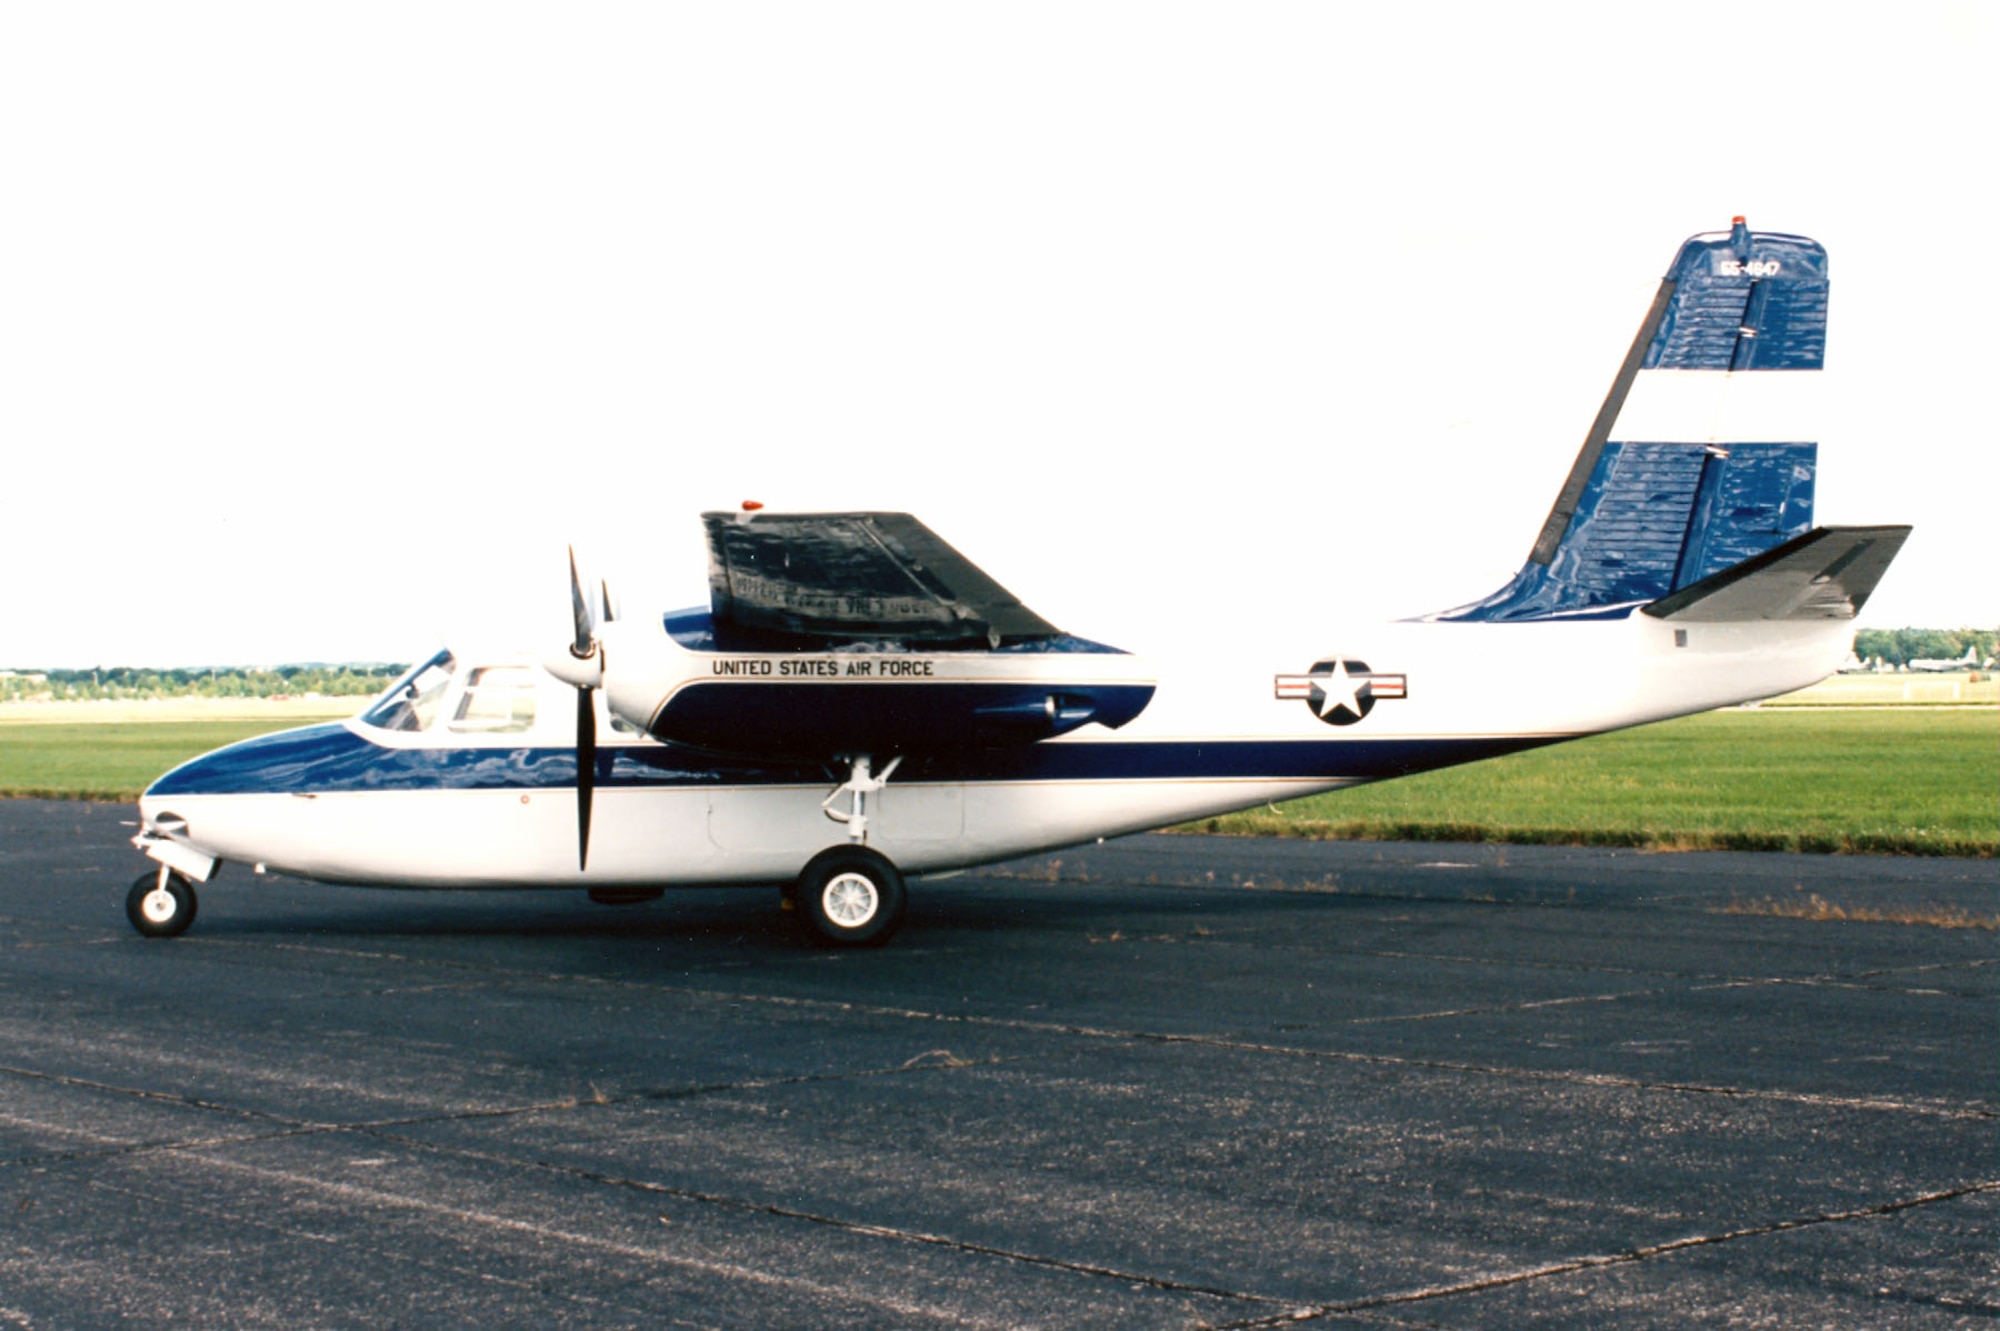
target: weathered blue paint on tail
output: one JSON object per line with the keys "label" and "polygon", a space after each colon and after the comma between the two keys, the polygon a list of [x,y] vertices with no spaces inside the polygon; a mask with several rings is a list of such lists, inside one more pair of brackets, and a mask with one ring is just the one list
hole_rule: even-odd
{"label": "weathered blue paint on tail", "polygon": [[1666,277],[1673,294],[1645,357],[1644,368],[1670,370],[1817,370],[1824,364],[1828,301],[1827,256],[1820,244],[1804,237],[1751,231],[1739,220],[1728,235],[1698,235],[1684,243]]}
{"label": "weathered blue paint on tail", "polygon": [[[1509,585],[1480,601],[1426,618],[1451,621],[1519,621],[1617,617],[1772,549],[1811,529],[1817,445],[1811,442],[1739,442],[1632,439],[1644,422],[1620,424],[1628,394],[1641,376],[1656,384],[1713,381],[1718,388],[1737,372],[1776,388],[1760,371],[1817,371],[1824,361],[1828,283],[1825,250],[1807,237],[1750,231],[1739,217],[1730,232],[1696,235],[1681,245],[1527,561]],[[1727,437],[1727,423],[1711,424]]]}
{"label": "weathered blue paint on tail", "polygon": [[1721,445],[1607,442],[1553,559],[1546,564],[1530,559],[1507,586],[1481,601],[1433,616],[1442,620],[1499,621],[1616,617],[1797,536],[1811,527],[1817,445],[1810,443],[1762,443]]}

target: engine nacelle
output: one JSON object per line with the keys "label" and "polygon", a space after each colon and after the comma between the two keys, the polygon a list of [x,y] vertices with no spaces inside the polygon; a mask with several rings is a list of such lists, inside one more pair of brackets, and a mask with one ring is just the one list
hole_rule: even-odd
{"label": "engine nacelle", "polygon": [[820,650],[716,651],[699,630],[675,632],[624,623],[607,626],[604,659],[604,687],[613,712],[660,739],[721,754],[820,761],[842,754],[939,753],[1035,743],[1095,723],[1116,729],[1140,714],[1151,700],[1157,682],[1134,656],[1074,639],[993,650],[927,651],[887,643],[847,645]]}

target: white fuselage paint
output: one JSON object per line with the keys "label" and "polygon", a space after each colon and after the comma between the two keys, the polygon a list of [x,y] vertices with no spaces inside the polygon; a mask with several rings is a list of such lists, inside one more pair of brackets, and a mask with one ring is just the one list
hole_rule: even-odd
{"label": "white fuselage paint", "polygon": [[[929,783],[894,779],[869,801],[869,843],[911,874],[933,873],[1241,809],[1374,779],[1368,771],[1344,770],[1336,741],[1516,740],[1530,743],[1577,737],[1787,692],[1829,675],[1849,653],[1851,621],[1720,624],[1665,622],[1635,612],[1627,618],[1569,623],[1397,623],[1338,638],[1316,633],[1258,651],[1235,650],[1229,662],[1160,673],[1157,694],[1142,716],[1115,733],[1094,724],[1037,746],[1173,745],[1182,756],[1178,776]],[[405,887],[687,886],[788,881],[816,851],[848,842],[847,830],[820,809],[841,778],[796,785],[713,784],[596,789],[587,872],[577,869],[576,797],[571,787],[208,794],[143,797],[140,814],[151,828],[167,813],[187,822],[177,842],[207,855],[325,881]],[[1337,656],[1407,679],[1406,697],[1382,699],[1355,725],[1329,726],[1306,701],[1276,698],[1273,680]],[[454,734],[441,722],[419,734],[381,733],[355,720],[349,729],[386,748],[568,749],[573,741],[573,693],[538,671],[538,707],[529,733],[500,735]],[[1307,774],[1203,773],[1200,757],[1241,741],[1314,744],[1325,757]],[[629,672],[642,628],[638,621],[608,647]],[[650,745],[604,724],[600,705],[600,747]],[[469,668],[489,661],[466,661],[439,714],[446,716]]]}

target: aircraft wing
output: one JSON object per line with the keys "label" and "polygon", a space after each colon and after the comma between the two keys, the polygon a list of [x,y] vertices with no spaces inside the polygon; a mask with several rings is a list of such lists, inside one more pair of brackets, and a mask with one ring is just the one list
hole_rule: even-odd
{"label": "aircraft wing", "polygon": [[1642,607],[1645,613],[1659,618],[1700,622],[1731,622],[1854,618],[1911,532],[1909,525],[1816,528]]}
{"label": "aircraft wing", "polygon": [[712,617],[717,628],[828,642],[885,641],[938,648],[984,646],[1059,636],[1060,632],[909,513],[886,512],[811,513],[711,512],[702,515],[709,541]]}

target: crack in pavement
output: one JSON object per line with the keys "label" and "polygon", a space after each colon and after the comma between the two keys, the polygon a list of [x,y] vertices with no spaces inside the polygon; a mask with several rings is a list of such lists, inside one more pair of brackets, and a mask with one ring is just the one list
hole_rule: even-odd
{"label": "crack in pavement", "polygon": [[1867,982],[1895,976],[1919,976],[1942,972],[1974,972],[1995,963],[1986,959],[1968,959],[1957,961],[1846,972],[1835,971],[1800,977],[1777,976],[1761,980],[1747,977],[1738,982],[1744,984],[1763,983],[1808,987],[1851,988],[1879,992],[1949,996],[1963,999],[1993,1001],[2000,994],[1918,988],[1903,984]]}
{"label": "crack in pavement", "polygon": [[64,1136],[83,1137],[98,1143],[95,1147],[12,1156],[0,1160],[0,1168],[15,1167],[39,1168],[54,1164],[113,1159],[124,1156],[171,1152],[182,1152],[272,1141],[313,1135],[340,1130],[332,1127],[316,1125],[236,1136],[213,1136],[197,1138],[127,1141],[82,1129],[11,1115],[3,1115],[0,1122]]}
{"label": "crack in pavement", "polygon": [[1782,976],[1730,978],[1699,987],[1696,991],[1737,987],[1754,987],[1760,985],[1850,989],[1868,992],[1947,997],[1972,1001],[1993,1002],[2000,994],[1913,987],[1909,985],[1865,982],[1883,977],[1903,975],[1915,976],[1939,972],[1973,971],[1996,964],[1995,959],[1970,959],[1957,961],[1849,972],[1825,972],[1811,976],[1789,977]]}
{"label": "crack in pavement", "polygon": [[1713,1234],[1692,1236],[1634,1248],[1621,1253],[1584,1256],[1469,1280],[1337,1302],[1296,1306],[1280,1314],[1208,1326],[1205,1331],[1251,1331],[1461,1295],[1472,1294],[1552,1277],[1637,1263],[1689,1249],[1718,1245],[1820,1226],[1866,1220],[2000,1190],[2000,1179],[1980,1182],[1840,1212],[1784,1219]]}
{"label": "crack in pavement", "polygon": [[1324,955],[1363,957],[1388,960],[1405,960],[1479,966],[1504,969],[1544,970],[1568,973],[1618,975],[1657,975],[1683,979],[1712,977],[1710,972],[1686,973],[1589,963],[1525,959],[1402,950],[1329,947],[1315,950]]}
{"label": "crack in pavement", "polygon": [[1335,1050],[1317,1050],[1196,1036],[1130,1033],[1123,1038],[1164,1043],[1193,1043],[1291,1056],[1547,1082],[1778,1102],[1820,1107],[1904,1112],[1946,1119],[1989,1120],[2000,1118],[2000,1110],[1976,1106],[1954,1106],[1871,1097],[1859,1097],[1689,1082],[1657,1081],[1612,1074],[1475,1064]]}
{"label": "crack in pavement", "polygon": [[[1375,1017],[1349,1018],[1337,1023],[1342,1026],[1359,1026],[1428,1021],[1456,1017],[1493,1015],[1583,1004],[1616,1002],[1670,992],[1662,989],[1645,989],[1606,994],[1581,995],[1412,1013]],[[1310,1027],[1292,1026],[1284,1029],[1310,1029]]]}
{"label": "crack in pavement", "polygon": [[228,1105],[173,1093],[111,1084],[85,1078],[0,1063],[0,1074],[48,1084],[66,1086],[170,1104],[181,1107],[258,1119],[291,1127],[307,1126],[307,1122],[264,1111]]}

